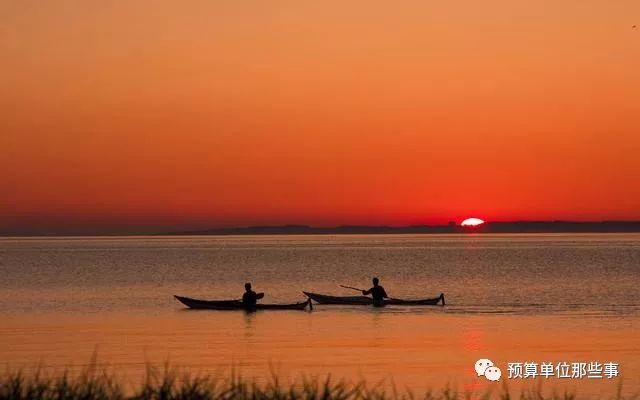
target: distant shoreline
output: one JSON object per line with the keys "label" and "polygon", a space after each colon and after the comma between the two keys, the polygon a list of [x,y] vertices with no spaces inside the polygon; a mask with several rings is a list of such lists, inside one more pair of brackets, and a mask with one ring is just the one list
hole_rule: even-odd
{"label": "distant shoreline", "polygon": [[330,234],[449,234],[472,233],[636,233],[640,232],[640,221],[611,221],[589,222],[563,221],[516,221],[512,222],[491,222],[475,227],[463,227],[455,224],[439,225],[421,225],[394,227],[390,226],[365,226],[349,225],[333,227],[316,227],[304,225],[260,226],[225,228],[218,228],[203,230],[179,231],[159,234],[163,235],[215,235],[219,236],[230,235],[243,235]]}
{"label": "distant shoreline", "polygon": [[489,222],[477,227],[464,227],[452,223],[441,225],[383,226],[349,225],[330,227],[317,227],[305,225],[259,226],[220,228],[215,228],[200,230],[185,230],[166,232],[117,232],[101,233],[93,231],[84,231],[57,233],[53,232],[0,232],[0,237],[29,237],[42,236],[51,237],[74,236],[171,236],[220,236],[243,235],[315,235],[326,234],[333,235],[366,234],[430,234],[501,233],[640,233],[640,221],[513,221],[509,222]]}

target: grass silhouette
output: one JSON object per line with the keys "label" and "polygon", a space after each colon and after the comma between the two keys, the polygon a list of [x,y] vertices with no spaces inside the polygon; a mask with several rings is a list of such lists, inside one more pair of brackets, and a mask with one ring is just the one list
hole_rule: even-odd
{"label": "grass silhouette", "polygon": [[[210,375],[194,375],[187,373],[181,373],[167,364],[162,371],[148,365],[146,376],[141,384],[129,387],[106,369],[100,369],[93,363],[74,376],[67,372],[54,376],[39,368],[33,373],[25,374],[21,371],[8,370],[0,376],[0,400],[120,400],[305,400],[494,400],[580,400],[582,397],[566,392],[558,394],[543,395],[541,388],[522,391],[515,397],[511,395],[506,383],[496,392],[487,392],[481,395],[469,393],[461,393],[447,385],[443,389],[436,391],[429,391],[419,396],[408,390],[400,391],[392,384],[390,390],[381,385],[368,386],[364,381],[352,382],[341,380],[334,381],[330,375],[323,379],[315,378],[305,378],[293,384],[282,384],[274,372],[266,383],[260,384],[253,380],[244,379],[233,371],[224,379],[214,377]],[[607,400],[636,400],[639,396],[622,397],[620,386],[617,393],[613,393]]]}

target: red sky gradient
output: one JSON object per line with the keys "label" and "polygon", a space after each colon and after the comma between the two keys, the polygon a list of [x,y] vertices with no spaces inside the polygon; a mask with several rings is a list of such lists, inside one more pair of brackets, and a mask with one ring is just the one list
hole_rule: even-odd
{"label": "red sky gradient", "polygon": [[405,1],[400,4],[383,1],[147,1],[47,0],[0,2],[0,232],[103,232],[294,223],[318,225],[439,223],[474,216],[489,220],[536,219],[640,219],[640,27],[640,2],[635,0]]}

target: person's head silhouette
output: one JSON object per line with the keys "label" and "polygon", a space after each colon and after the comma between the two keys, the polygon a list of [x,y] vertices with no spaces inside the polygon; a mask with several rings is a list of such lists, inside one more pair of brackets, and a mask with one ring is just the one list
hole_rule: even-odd
{"label": "person's head silhouette", "polygon": [[252,288],[251,283],[245,283],[245,285],[244,286],[246,291],[251,291]]}
{"label": "person's head silhouette", "polygon": [[379,279],[376,277],[375,276],[372,280],[374,286],[378,286],[379,282]]}

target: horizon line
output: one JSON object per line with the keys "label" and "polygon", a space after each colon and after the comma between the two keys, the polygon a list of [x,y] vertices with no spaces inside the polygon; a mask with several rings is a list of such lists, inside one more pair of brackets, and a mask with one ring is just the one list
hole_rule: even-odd
{"label": "horizon line", "polygon": [[346,224],[331,226],[317,226],[291,223],[275,225],[253,225],[196,229],[182,229],[178,230],[145,232],[141,230],[137,232],[116,231],[80,230],[73,232],[47,232],[43,231],[25,232],[0,232],[0,237],[40,237],[111,236],[185,236],[228,235],[311,234],[363,234],[444,233],[442,234],[471,232],[478,233],[631,233],[640,232],[640,220],[594,220],[590,221],[568,220],[523,220],[506,221],[487,221],[478,226],[463,226],[457,222],[451,221],[443,224],[375,225]]}

